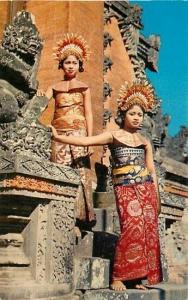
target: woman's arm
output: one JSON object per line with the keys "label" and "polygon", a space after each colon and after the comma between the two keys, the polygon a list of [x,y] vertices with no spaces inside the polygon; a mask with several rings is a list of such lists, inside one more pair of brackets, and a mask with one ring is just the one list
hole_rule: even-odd
{"label": "woman's arm", "polygon": [[153,152],[151,144],[148,140],[146,146],[146,164],[147,168],[151,174],[155,185],[157,194],[158,202],[158,214],[160,214],[161,210],[161,204],[159,190],[157,177],[154,163],[153,156]]}
{"label": "woman's arm", "polygon": [[48,87],[48,88],[45,93],[45,96],[50,100],[53,96],[53,91],[52,87]]}
{"label": "woman's arm", "polygon": [[50,125],[49,127],[52,129],[52,133],[55,140],[63,143],[68,144],[79,146],[91,146],[104,145],[110,143],[112,143],[113,139],[112,134],[109,132],[105,132],[101,134],[94,136],[86,137],[82,136],[78,137],[70,136],[59,135],[54,127]]}
{"label": "woman's arm", "polygon": [[87,134],[88,136],[92,136],[93,132],[93,117],[91,101],[91,95],[89,87],[84,94],[84,106],[86,122],[87,130]]}

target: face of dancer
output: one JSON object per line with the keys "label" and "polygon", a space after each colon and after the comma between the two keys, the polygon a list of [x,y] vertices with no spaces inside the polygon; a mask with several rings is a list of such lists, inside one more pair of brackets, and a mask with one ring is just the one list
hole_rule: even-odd
{"label": "face of dancer", "polygon": [[144,113],[142,109],[139,105],[133,105],[133,106],[129,108],[125,114],[124,125],[124,129],[128,129],[128,130],[132,129],[135,130],[139,129],[142,123],[144,115]]}
{"label": "face of dancer", "polygon": [[70,55],[64,60],[63,65],[63,69],[64,73],[67,78],[74,78],[76,75],[79,69],[79,61],[74,55]]}

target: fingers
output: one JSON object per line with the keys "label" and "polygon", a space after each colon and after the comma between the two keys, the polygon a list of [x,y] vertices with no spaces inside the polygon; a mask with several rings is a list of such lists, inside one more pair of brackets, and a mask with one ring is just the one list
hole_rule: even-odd
{"label": "fingers", "polygon": [[94,152],[94,151],[92,147],[88,147],[88,153],[90,157]]}
{"label": "fingers", "polygon": [[53,129],[53,126],[50,124],[48,124],[47,127],[51,129]]}
{"label": "fingers", "polygon": [[37,89],[36,95],[39,96],[45,96],[45,92],[44,91],[39,89],[38,91]]}

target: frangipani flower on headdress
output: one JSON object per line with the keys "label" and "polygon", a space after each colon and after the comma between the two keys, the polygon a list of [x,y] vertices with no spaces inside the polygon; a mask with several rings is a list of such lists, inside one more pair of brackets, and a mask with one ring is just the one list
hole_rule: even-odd
{"label": "frangipani flower on headdress", "polygon": [[130,107],[133,105],[140,105],[146,112],[151,110],[153,107],[155,102],[154,99],[154,90],[151,84],[146,80],[138,80],[132,83],[125,82],[125,84],[121,86],[119,94],[119,98],[117,99],[118,107],[121,111],[125,111]]}
{"label": "frangipani flower on headdress", "polygon": [[54,55],[56,60],[61,61],[70,55],[75,55],[79,60],[84,61],[84,60],[87,61],[90,54],[89,47],[83,37],[77,34],[76,34],[70,33],[72,34],[65,34],[63,38],[59,41],[57,43],[57,47],[52,48],[55,50]]}

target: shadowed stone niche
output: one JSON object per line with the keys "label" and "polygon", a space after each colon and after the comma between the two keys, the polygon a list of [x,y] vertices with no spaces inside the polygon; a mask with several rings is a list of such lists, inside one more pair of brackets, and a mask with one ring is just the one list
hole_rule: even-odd
{"label": "shadowed stone niche", "polygon": [[50,162],[50,143],[51,135],[50,131],[39,123],[38,119],[47,104],[47,97],[35,97],[37,86],[36,76],[42,47],[42,41],[31,14],[23,10],[17,14],[12,23],[6,27],[0,48],[0,299],[7,300],[22,299],[70,299],[68,295],[74,290],[73,278],[74,226],[74,204],[79,184],[79,176],[73,169]]}

